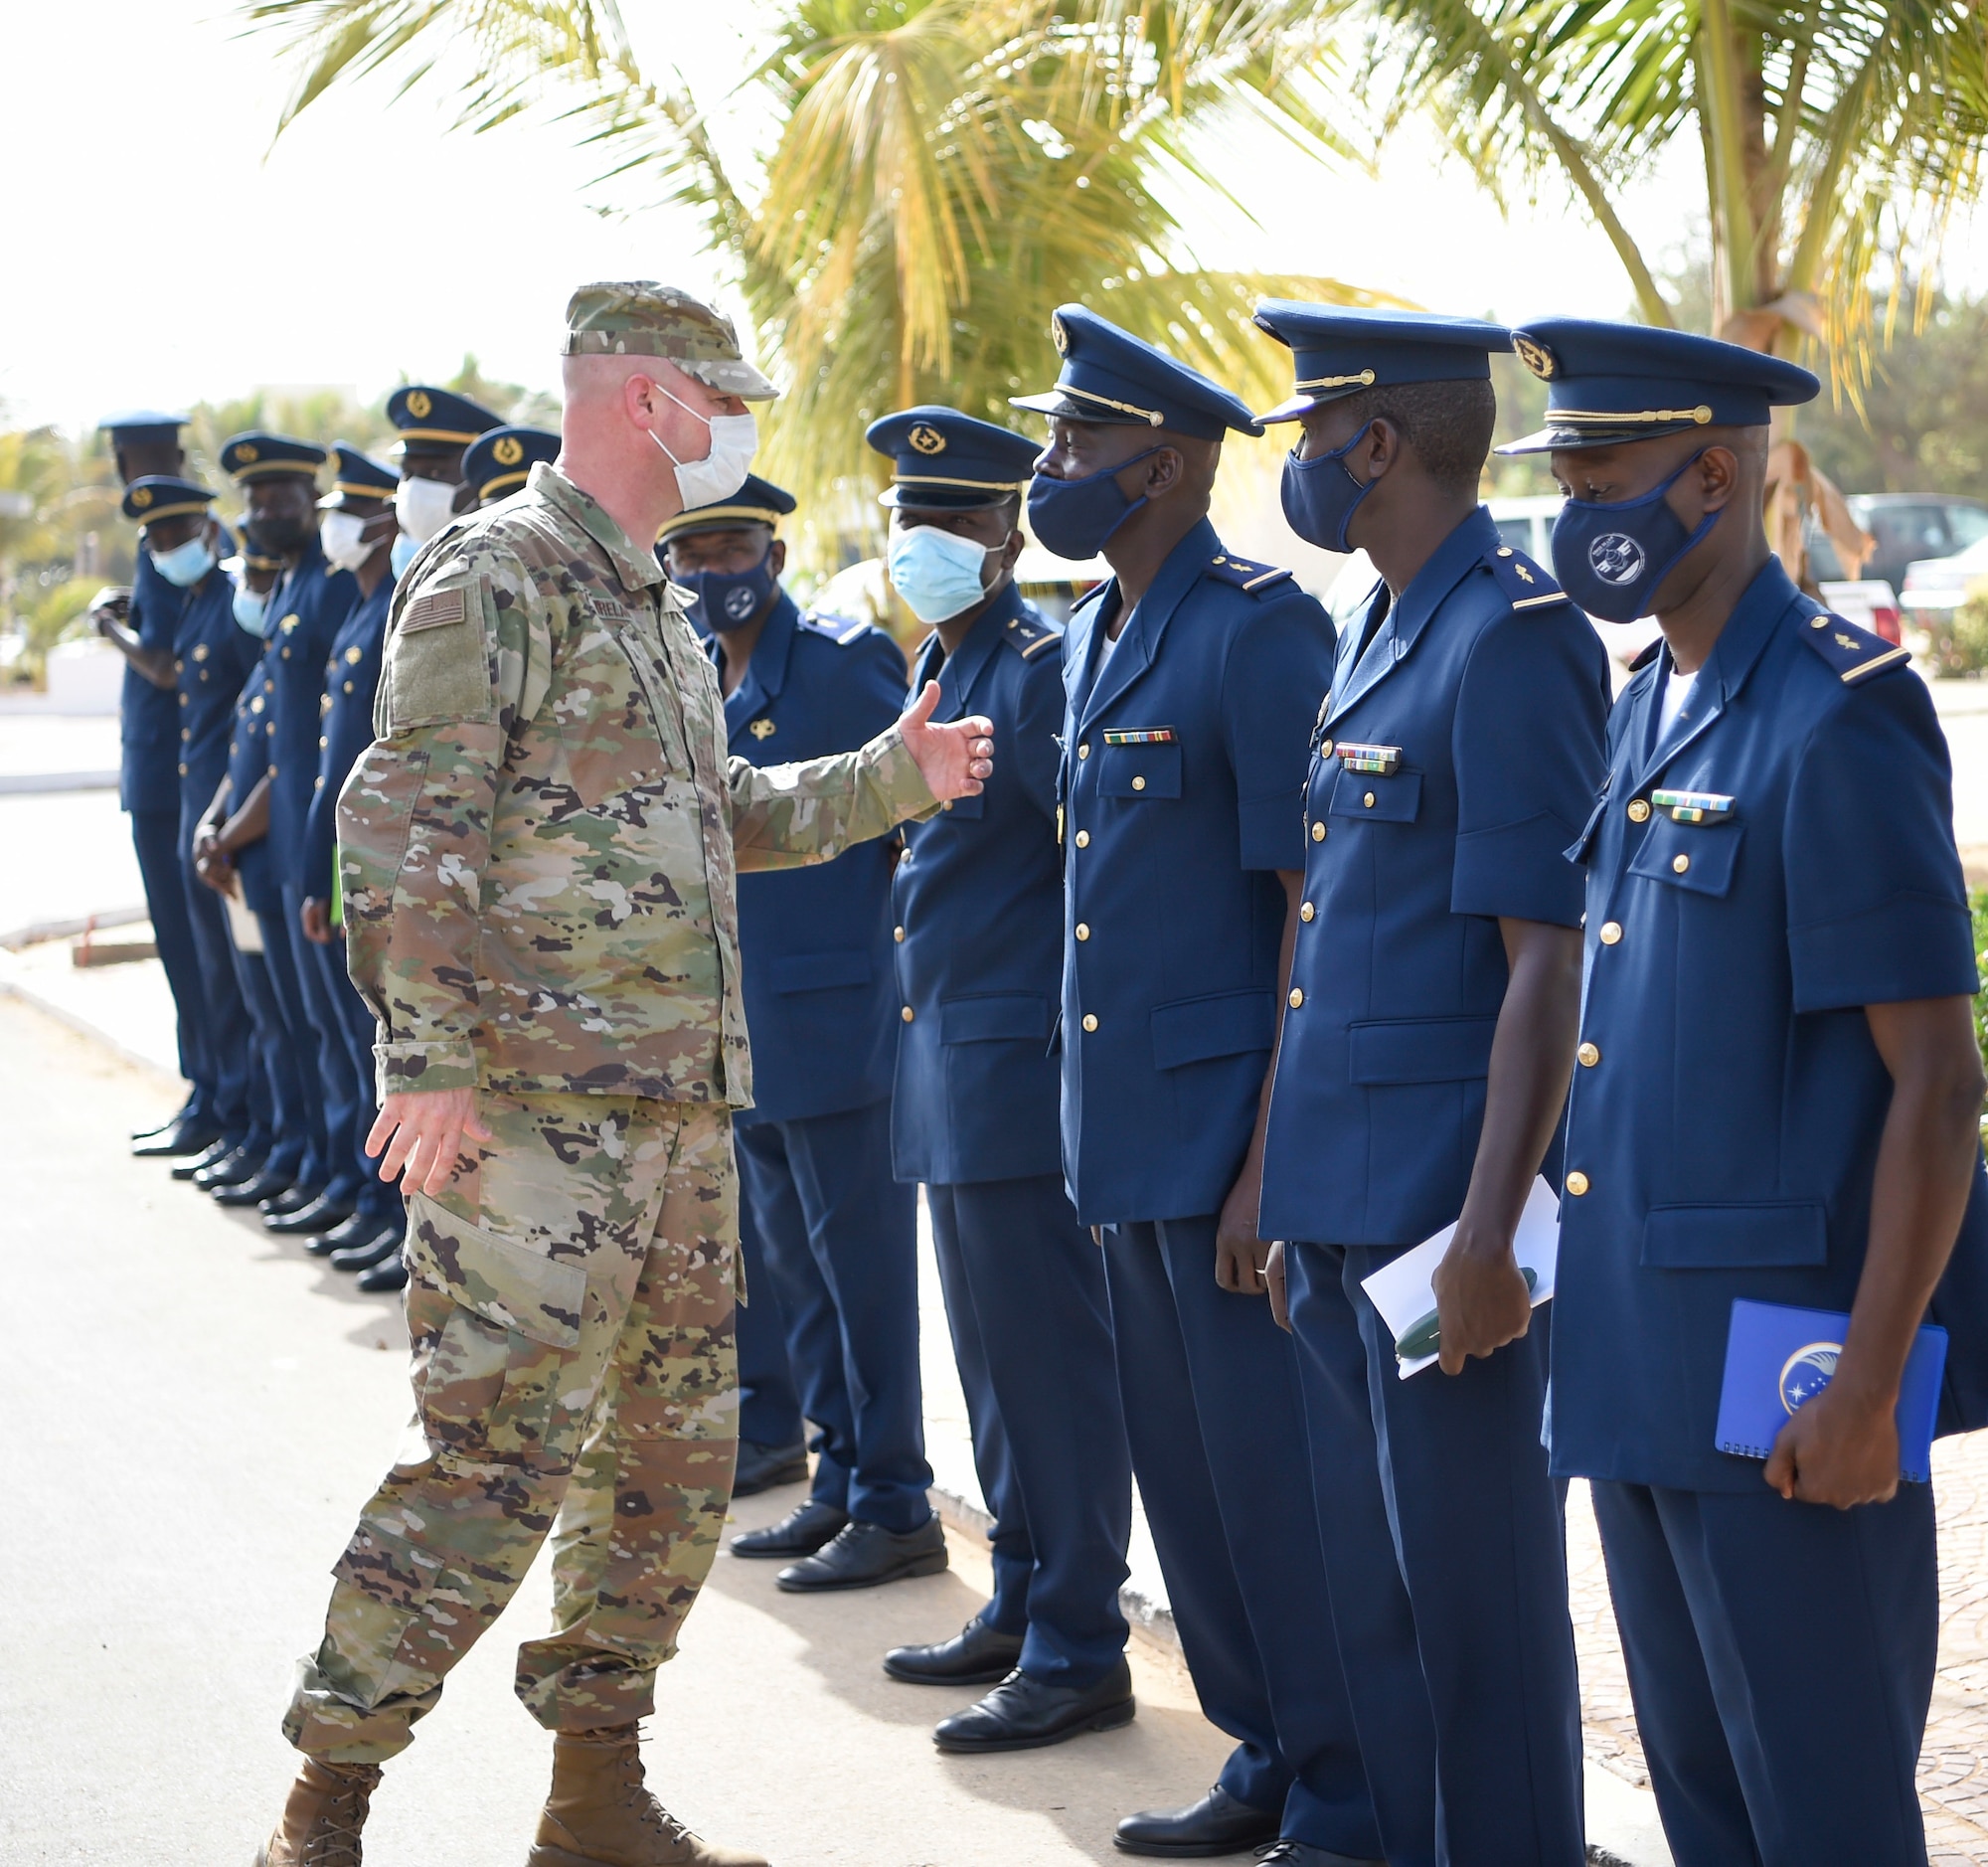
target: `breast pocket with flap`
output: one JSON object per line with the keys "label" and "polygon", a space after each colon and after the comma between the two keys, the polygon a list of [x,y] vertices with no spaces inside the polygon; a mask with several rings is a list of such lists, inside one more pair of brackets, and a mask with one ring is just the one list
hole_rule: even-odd
{"label": "breast pocket with flap", "polygon": [[1421,772],[1402,768],[1390,774],[1366,773],[1341,768],[1334,781],[1329,809],[1333,817],[1404,823],[1414,821],[1418,815],[1421,786]]}

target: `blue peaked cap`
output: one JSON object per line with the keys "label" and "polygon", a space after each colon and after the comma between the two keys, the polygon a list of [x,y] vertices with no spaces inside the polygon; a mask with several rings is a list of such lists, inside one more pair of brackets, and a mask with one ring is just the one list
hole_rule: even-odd
{"label": "blue peaked cap", "polygon": [[389,397],[386,412],[389,420],[400,432],[397,447],[403,453],[447,454],[467,446],[484,433],[501,425],[504,419],[458,394],[430,386],[414,384],[402,386]]}
{"label": "blue peaked cap", "polygon": [[1610,445],[1703,426],[1760,426],[1768,424],[1772,407],[1804,404],[1819,394],[1820,381],[1810,372],[1782,359],[1698,334],[1621,322],[1544,317],[1514,329],[1513,346],[1523,363],[1548,385],[1547,427],[1496,450],[1508,454]]}
{"label": "blue peaked cap", "polygon": [[251,430],[232,436],[221,448],[220,465],[239,484],[276,475],[299,475],[311,478],[328,457],[326,449],[310,441],[265,431]]}
{"label": "blue peaked cap", "polygon": [[556,431],[525,425],[502,425],[488,429],[464,451],[461,466],[462,480],[476,491],[479,505],[489,504],[512,493],[526,482],[533,464],[554,462],[561,451],[562,436]]}
{"label": "blue peaked cap", "polygon": [[866,429],[866,441],[876,451],[893,459],[893,485],[879,496],[881,505],[918,509],[972,510],[996,506],[1025,490],[1042,449],[1040,442],[949,408],[925,405],[882,417]]}
{"label": "blue peaked cap", "polygon": [[1295,301],[1266,300],[1256,306],[1254,325],[1292,350],[1295,374],[1294,395],[1256,419],[1265,424],[1293,421],[1315,408],[1374,387],[1443,381],[1489,380],[1489,354],[1512,350],[1511,332],[1484,320],[1413,311],[1331,306]]}
{"label": "blue peaked cap", "polygon": [[155,475],[136,478],[124,491],[121,502],[122,516],[143,526],[165,519],[208,511],[215,497],[213,493],[196,482],[176,476]]}
{"label": "blue peaked cap", "polygon": [[792,494],[755,474],[749,474],[737,492],[724,499],[684,510],[664,524],[659,535],[658,546],[673,537],[691,533],[742,528],[748,525],[761,524],[772,527],[796,509],[797,502]]}
{"label": "blue peaked cap", "polygon": [[177,438],[178,430],[190,422],[186,415],[147,410],[126,410],[107,415],[97,423],[97,430],[111,433],[113,445],[128,443],[169,443]]}
{"label": "blue peaked cap", "polygon": [[399,474],[392,468],[372,458],[348,441],[337,441],[332,449],[335,461],[333,490],[318,502],[320,509],[341,509],[351,500],[392,502],[400,480]]}
{"label": "blue peaked cap", "polygon": [[1077,304],[1065,304],[1052,317],[1051,334],[1064,363],[1055,390],[1043,394],[1009,399],[1013,406],[1076,422],[1165,428],[1204,439],[1219,440],[1231,429],[1257,436],[1262,429],[1242,399],[1150,344]]}

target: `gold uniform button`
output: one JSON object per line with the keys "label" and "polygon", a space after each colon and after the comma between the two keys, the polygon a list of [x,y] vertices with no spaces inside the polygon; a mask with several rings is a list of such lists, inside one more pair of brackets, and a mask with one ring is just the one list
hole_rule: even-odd
{"label": "gold uniform button", "polygon": [[1579,1062],[1584,1067],[1593,1068],[1600,1060],[1600,1053],[1598,1047],[1590,1041],[1579,1044],[1576,1054]]}
{"label": "gold uniform button", "polygon": [[1077,751],[1077,755],[1080,761],[1088,759],[1090,748],[1088,742],[1080,742]]}
{"label": "gold uniform button", "polygon": [[1288,997],[1288,1005],[1293,1009],[1301,1007],[1304,997],[1302,988],[1291,988]]}
{"label": "gold uniform button", "polygon": [[1582,1172],[1576,1170],[1567,1174],[1565,1184],[1566,1190],[1570,1195],[1577,1197],[1585,1195],[1589,1189],[1589,1178]]}
{"label": "gold uniform button", "polygon": [[1639,797],[1632,800],[1627,807],[1627,815],[1632,822],[1641,823],[1647,820],[1650,815],[1650,805],[1647,800]]}
{"label": "gold uniform button", "polygon": [[1332,757],[1334,749],[1334,741],[1328,737],[1321,742],[1318,755],[1321,760],[1326,760]]}
{"label": "gold uniform button", "polygon": [[1376,793],[1369,791],[1364,794],[1363,802],[1365,807],[1370,809],[1374,807],[1376,803]]}
{"label": "gold uniform button", "polygon": [[183,707],[190,706],[190,695],[182,691],[179,697],[179,704]]}
{"label": "gold uniform button", "polygon": [[1690,858],[1688,854],[1680,853],[1673,860],[1672,866],[1675,873],[1682,874],[1688,872],[1690,865]]}
{"label": "gold uniform button", "polygon": [[894,939],[898,942],[902,943],[906,937],[906,929],[901,925],[894,928]]}
{"label": "gold uniform button", "polygon": [[184,764],[180,764],[178,767],[179,775],[184,776],[188,774],[188,766]]}
{"label": "gold uniform button", "polygon": [[1326,835],[1326,827],[1322,821],[1316,821],[1311,828],[1311,839],[1315,842],[1322,842]]}
{"label": "gold uniform button", "polygon": [[952,800],[947,799],[942,802],[942,809],[949,811],[952,807]]}
{"label": "gold uniform button", "polygon": [[1098,1028],[1098,1018],[1093,1014],[1085,1014],[1081,1021],[1081,1027],[1087,1033],[1094,1033]]}
{"label": "gold uniform button", "polygon": [[1316,911],[1313,903],[1307,901],[1301,904],[1300,913],[1300,920],[1305,923],[1310,923],[1315,920]]}
{"label": "gold uniform button", "polygon": [[1142,791],[1146,786],[1146,781],[1143,775],[1135,775],[1130,782],[1134,791]]}
{"label": "gold uniform button", "polygon": [[1612,945],[1620,941],[1623,932],[1619,923],[1610,921],[1603,924],[1598,931],[1598,937],[1603,944]]}
{"label": "gold uniform button", "polygon": [[1081,848],[1087,847],[1090,839],[1087,830],[1078,830],[1074,839],[1077,847]]}
{"label": "gold uniform button", "polygon": [[1086,941],[1090,936],[1090,931],[1087,924],[1077,923],[1074,931],[1076,938],[1079,941]]}
{"label": "gold uniform button", "polygon": [[901,1016],[904,1023],[909,1023],[914,1021],[914,1012],[912,1007],[907,1005],[902,1008]]}

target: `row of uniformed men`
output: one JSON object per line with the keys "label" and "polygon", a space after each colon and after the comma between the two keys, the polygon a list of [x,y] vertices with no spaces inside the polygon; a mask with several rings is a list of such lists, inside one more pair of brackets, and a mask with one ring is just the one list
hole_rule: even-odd
{"label": "row of uniformed men", "polygon": [[[1760,522],[1769,409],[1815,395],[1808,372],[1708,338],[1568,319],[1527,327],[1273,303],[1256,322],[1295,353],[1296,394],[1267,416],[1080,306],[1059,312],[1048,447],[949,409],[913,408],[871,428],[894,465],[890,575],[931,631],[912,672],[941,686],[940,717],[987,716],[1000,752],[985,791],[908,828],[898,864],[863,848],[815,871],[741,878],[741,919],[760,1105],[738,1131],[754,1278],[784,1306],[784,1361],[760,1301],[741,1317],[746,1485],[798,1476],[803,1414],[822,1453],[808,1502],[735,1551],[796,1557],[784,1587],[859,1587],[943,1565],[922,1492],[909,1182],[924,1182],[994,1540],[995,1598],[956,1638],[889,1655],[896,1677],[994,1689],[935,1734],[955,1751],[1048,1744],[1133,1716],[1121,1613],[1130,1453],[1203,1708],[1238,1746],[1207,1796],[1119,1824],[1126,1852],[1205,1857],[1261,1847],[1287,1865],[1583,1862],[1580,1721],[1563,1545],[1565,1481],[1590,1479],[1654,1789],[1680,1863],[1924,1860],[1913,1773],[1932,1683],[1937,1598],[1929,1486],[1902,1484],[1894,1406],[1912,1333],[1928,1315],[1950,1331],[1940,1430],[1988,1422],[1988,1215],[1969,997],[1977,983],[1940,728],[1903,652],[1821,610],[1769,553]],[[756,479],[666,529],[666,565],[713,635],[734,754],[768,764],[861,745],[901,701],[896,652],[872,629],[799,612],[779,588],[788,495]],[[1300,537],[1372,556],[1382,580],[1344,636],[1286,573],[1228,554],[1206,518],[1221,441],[1297,421],[1282,502]],[[1739,1298],[1816,1312],[1838,1383],[1787,1417],[1764,1464],[1717,1445],[1730,1317]],[[1495,419],[1488,356],[1514,348],[1549,388],[1549,427],[1528,439],[1569,490],[1549,572],[1505,546],[1475,497]],[[1438,1275],[1441,1369],[1408,1378],[1363,1278],[1454,1222]],[[1059,631],[1015,590],[1022,508],[1040,541],[1114,572]],[[1563,1195],[1558,1298],[1534,1313],[1512,1246],[1540,1173]],[[1666,632],[1612,712],[1603,651],[1575,599],[1606,622],[1656,613]]]}
{"label": "row of uniformed men", "polygon": [[[133,589],[98,604],[97,628],[125,654],[121,783],[158,947],[175,1004],[186,1103],[165,1125],[134,1137],[134,1152],[173,1160],[173,1172],[228,1206],[258,1209],[264,1224],[380,1291],[404,1285],[402,1195],[373,1171],[365,1147],[376,1111],[373,1018],[346,975],[335,872],[335,802],[349,768],[372,737],[372,709],[393,586],[417,549],[457,511],[504,495],[559,446],[556,434],[510,426],[471,402],[442,390],[409,385],[390,399],[389,416],[400,432],[398,471],[343,442],[331,450],[287,436],[249,431],[227,441],[219,462],[244,495],[240,558],[213,512],[214,492],[187,477],[178,417],[138,411],[105,420],[123,486],[122,513],[142,529]],[[333,488],[320,499],[316,474],[335,458]]]}

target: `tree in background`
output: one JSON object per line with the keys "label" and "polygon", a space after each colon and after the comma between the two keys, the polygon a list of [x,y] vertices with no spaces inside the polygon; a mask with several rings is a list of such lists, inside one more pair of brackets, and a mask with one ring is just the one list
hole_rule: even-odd
{"label": "tree in background", "polygon": [[[1891,337],[1906,299],[1905,280],[1924,280],[1907,313],[1918,324],[1931,314],[1939,242],[1952,211],[1975,194],[1988,127],[1988,37],[1979,0],[1887,5],[1878,0],[1806,0],[1783,6],[1744,0],[1334,0],[1331,16],[1371,30],[1365,89],[1380,101],[1384,126],[1414,112],[1429,116],[1493,194],[1556,174],[1575,191],[1618,255],[1642,317],[1668,326],[1674,313],[1621,207],[1623,190],[1679,136],[1702,149],[1713,250],[1713,330],[1730,341],[1793,356],[1806,338],[1823,346],[1838,389],[1861,409],[1879,339]],[[1770,534],[1789,565],[1799,565],[1802,510],[1812,504],[1845,558],[1861,562],[1870,545],[1784,422],[1771,467]]]}
{"label": "tree in background", "polygon": [[555,111],[601,150],[609,176],[692,214],[731,262],[766,362],[789,386],[768,416],[763,465],[847,537],[874,536],[883,466],[861,441],[866,423],[893,408],[937,399],[998,422],[1011,419],[1006,399],[1053,374],[1047,315],[1059,301],[1079,298],[1248,395],[1282,396],[1288,359],[1247,324],[1263,294],[1370,303],[1373,296],[1327,278],[1202,270],[1167,200],[1188,187],[1211,191],[1246,220],[1246,184],[1225,157],[1225,132],[1266,122],[1309,157],[1347,153],[1321,107],[1333,54],[1315,30],[1312,0],[768,0],[762,16],[767,51],[724,106],[768,125],[749,184],[729,170],[711,131],[710,109],[680,79],[645,76],[611,0],[249,0],[248,18],[281,35],[299,75],[285,124],[333,85],[375,73],[458,84],[461,126],[484,131],[528,111]]}

